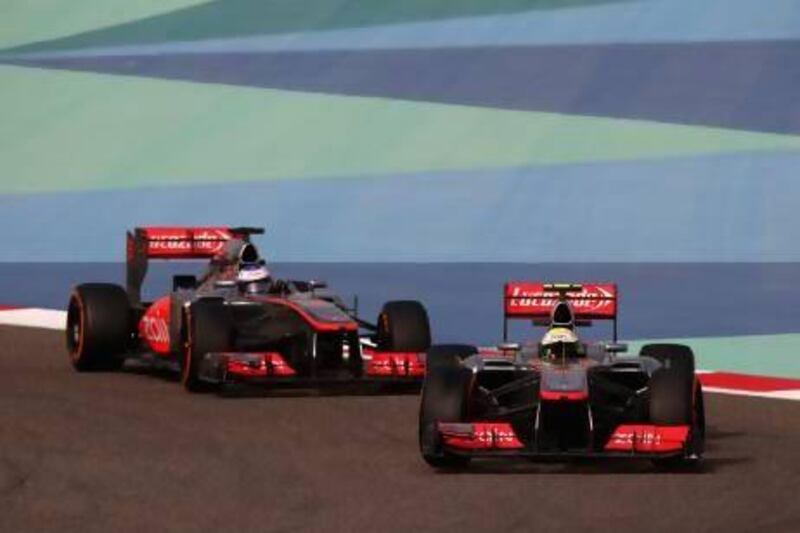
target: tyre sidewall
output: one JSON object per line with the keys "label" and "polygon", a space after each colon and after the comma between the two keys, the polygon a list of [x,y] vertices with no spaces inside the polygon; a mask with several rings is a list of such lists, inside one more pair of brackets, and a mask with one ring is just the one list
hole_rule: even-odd
{"label": "tyre sidewall", "polygon": [[436,467],[455,467],[467,465],[469,458],[450,454],[443,450],[437,427],[438,422],[460,422],[465,420],[466,413],[470,372],[461,365],[461,361],[478,351],[473,347],[465,345],[432,346],[427,355],[425,380],[423,384],[420,402],[419,425],[419,441],[420,451],[425,461]]}
{"label": "tyre sidewall", "polygon": [[654,344],[644,346],[640,355],[651,357],[658,360],[662,366],[653,373],[650,382],[650,421],[656,425],[691,425],[694,418],[695,389],[694,356],[690,349],[682,345]]}
{"label": "tyre sidewall", "polygon": [[212,389],[213,385],[200,379],[199,370],[203,359],[207,353],[227,351],[231,349],[233,329],[233,322],[229,311],[221,299],[197,300],[190,307],[185,319],[187,336],[181,367],[181,382],[189,392],[204,392]]}
{"label": "tyre sidewall", "polygon": [[[79,371],[113,370],[120,367],[131,339],[131,311],[126,292],[121,287],[110,284],[83,284],[74,288],[68,304],[66,335],[67,347],[72,364]],[[79,333],[75,339],[75,325],[79,326]]]}
{"label": "tyre sidewall", "polygon": [[[663,366],[655,371],[650,381],[650,422],[656,425],[689,425],[690,431],[687,451],[691,457],[699,458],[704,451],[705,437],[705,417],[702,387],[696,376],[694,354],[688,346],[664,344],[644,345],[641,355],[657,359]],[[662,460],[663,465],[683,465],[687,463],[684,457],[676,460]]]}
{"label": "tyre sidewall", "polygon": [[381,350],[397,352],[425,352],[430,348],[431,344],[430,324],[427,312],[424,306],[418,301],[388,301],[383,307],[377,321],[378,330],[377,335],[378,344]]}

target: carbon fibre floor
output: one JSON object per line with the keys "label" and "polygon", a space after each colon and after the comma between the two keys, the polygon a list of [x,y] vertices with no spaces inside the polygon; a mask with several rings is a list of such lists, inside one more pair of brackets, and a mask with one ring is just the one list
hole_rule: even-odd
{"label": "carbon fibre floor", "polygon": [[1,531],[214,530],[532,530],[741,530],[800,531],[800,402],[709,395],[707,401],[710,424],[708,454],[703,472],[692,474],[654,474],[647,465],[614,462],[565,464],[493,463],[477,465],[468,473],[436,474],[419,460],[415,443],[416,400],[415,396],[297,395],[235,398],[187,395],[170,377],[128,372],[117,374],[76,374],[68,367],[59,332],[0,327],[0,527]]}

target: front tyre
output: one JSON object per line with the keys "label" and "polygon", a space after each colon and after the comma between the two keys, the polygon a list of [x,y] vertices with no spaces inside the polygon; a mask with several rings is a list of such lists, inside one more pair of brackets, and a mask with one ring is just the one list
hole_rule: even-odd
{"label": "front tyre", "polygon": [[79,372],[119,369],[124,361],[124,356],[131,338],[131,311],[127,295],[123,288],[112,284],[93,283],[77,285],[70,296],[67,313],[66,343],[71,362],[74,368]]}
{"label": "front tyre", "polygon": [[663,366],[654,372],[649,384],[650,400],[649,407],[651,424],[664,426],[679,425],[689,426],[690,430],[686,453],[681,456],[656,460],[657,467],[678,468],[693,466],[698,464],[704,450],[705,438],[705,415],[702,388],[695,374],[695,359],[692,350],[687,346],[675,344],[649,344],[642,348],[641,355],[651,357],[659,361]]}
{"label": "front tyre", "polygon": [[426,363],[426,375],[422,390],[419,417],[419,447],[423,460],[432,467],[445,469],[462,468],[470,463],[470,457],[452,454],[443,448],[437,428],[438,422],[463,422],[466,409],[468,371],[461,366],[461,360],[478,352],[473,346],[461,345],[442,345],[433,347],[427,352]]}
{"label": "front tyre", "polygon": [[378,324],[377,338],[379,349],[383,351],[402,352],[425,352],[431,347],[431,338],[429,320],[426,309],[419,301],[390,301],[384,305],[378,318]]}
{"label": "front tyre", "polygon": [[187,315],[187,336],[181,370],[181,380],[187,391],[194,392],[205,392],[213,389],[213,385],[201,378],[201,370],[205,356],[209,353],[230,351],[232,345],[233,323],[230,313],[221,299],[197,300],[191,305]]}

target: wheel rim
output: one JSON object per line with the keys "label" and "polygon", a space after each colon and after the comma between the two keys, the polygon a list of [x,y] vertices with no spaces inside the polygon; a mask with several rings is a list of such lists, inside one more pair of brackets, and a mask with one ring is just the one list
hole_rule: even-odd
{"label": "wheel rim", "polygon": [[72,339],[72,346],[75,347],[80,343],[81,332],[80,323],[81,322],[77,321],[73,324],[71,333]]}
{"label": "wheel rim", "polygon": [[67,342],[70,358],[74,361],[80,359],[84,341],[83,334],[84,329],[83,324],[84,320],[82,303],[79,298],[73,298],[69,307],[66,332]]}

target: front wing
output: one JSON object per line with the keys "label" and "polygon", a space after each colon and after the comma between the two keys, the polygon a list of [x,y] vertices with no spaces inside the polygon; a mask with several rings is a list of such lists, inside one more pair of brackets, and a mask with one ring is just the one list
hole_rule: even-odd
{"label": "front wing", "polygon": [[574,449],[559,451],[537,449],[535,444],[527,444],[518,436],[510,423],[498,422],[446,423],[439,422],[436,428],[438,440],[442,450],[450,454],[474,457],[559,457],[563,458],[576,457],[637,457],[652,458],[676,456],[689,456],[690,427],[686,425],[660,426],[649,424],[621,424],[617,426],[602,448]]}
{"label": "front wing", "polygon": [[339,375],[328,375],[324,377],[300,374],[277,352],[208,352],[203,359],[198,374],[201,380],[214,384],[241,383],[272,385],[306,385],[317,386],[329,383],[350,383],[348,382],[421,385],[425,373],[425,354],[410,352],[390,352],[370,351],[362,361],[360,375],[349,372],[343,372]]}

